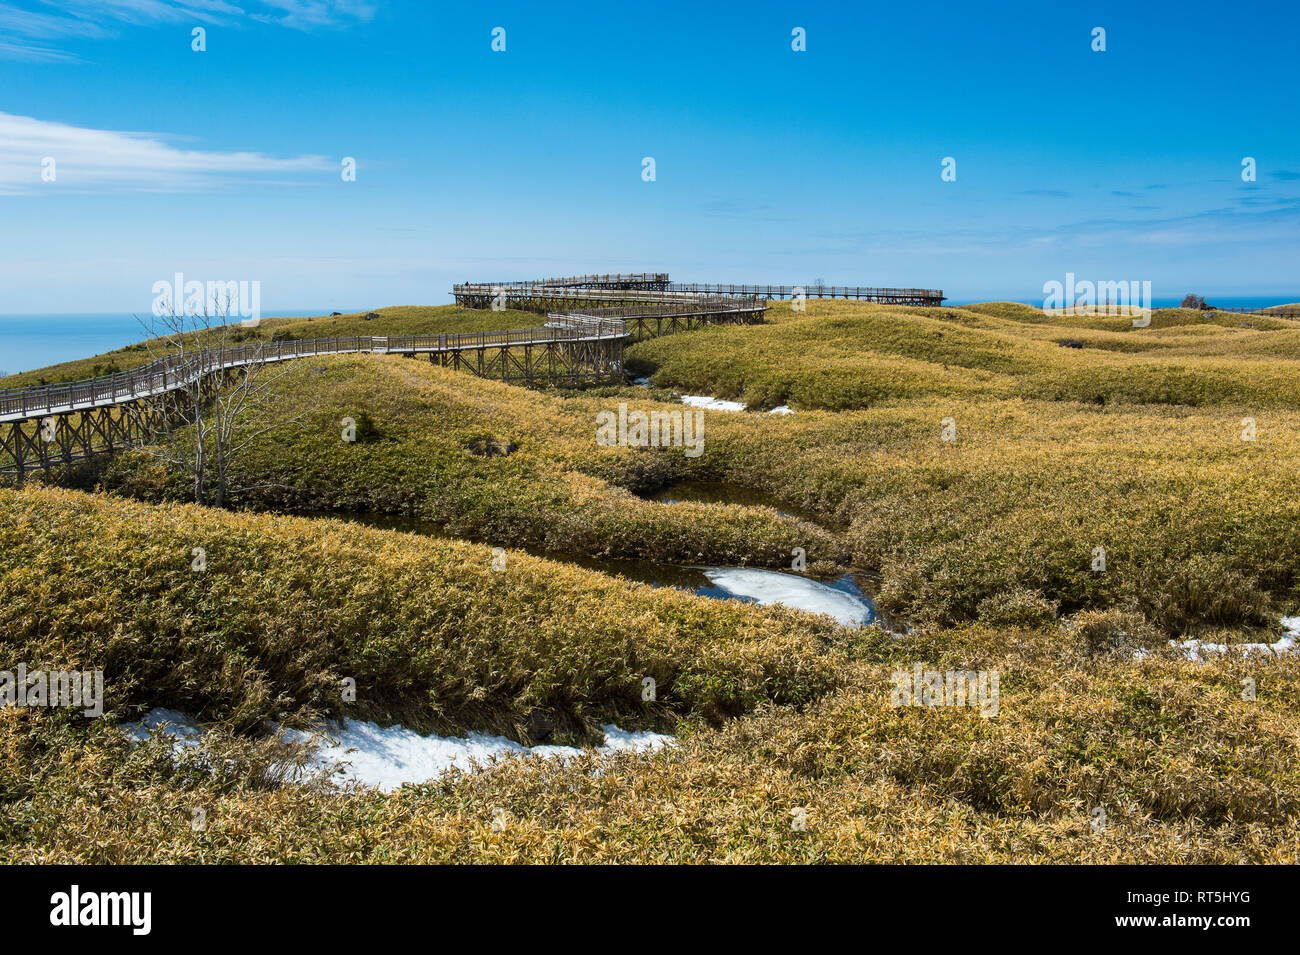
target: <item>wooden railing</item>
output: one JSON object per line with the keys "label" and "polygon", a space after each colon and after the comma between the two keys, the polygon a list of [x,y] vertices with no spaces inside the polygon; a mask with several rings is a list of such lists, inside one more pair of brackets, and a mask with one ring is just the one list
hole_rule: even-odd
{"label": "wooden railing", "polygon": [[703,294],[742,295],[771,299],[793,298],[799,289],[807,298],[829,298],[866,299],[882,302],[894,300],[933,300],[936,304],[941,303],[944,297],[942,290],[914,288],[890,288],[808,285],[709,284],[674,282],[667,285],[667,291]]}
{"label": "wooden railing", "polygon": [[652,302],[630,305],[577,308],[560,312],[549,312],[547,325],[553,325],[552,319],[561,316],[583,317],[588,320],[717,315],[734,312],[757,312],[767,310],[764,300],[719,296],[698,296],[687,300],[667,302]]}
{"label": "wooden railing", "polygon": [[1300,308],[1286,308],[1282,306],[1268,306],[1261,308],[1245,308],[1231,307],[1206,309],[1206,311],[1224,312],[1235,314],[1244,314],[1259,315],[1265,317],[1300,318]]}
{"label": "wooden railing", "polygon": [[553,287],[625,287],[660,285],[670,282],[668,273],[619,273],[617,274],[597,274],[512,282],[500,284],[516,287],[526,285]]}
{"label": "wooden railing", "polygon": [[16,420],[65,411],[121,403],[186,387],[205,375],[224,370],[307,357],[358,352],[381,353],[430,353],[464,351],[506,346],[619,339],[628,335],[625,323],[612,318],[560,326],[471,333],[413,336],[360,336],[261,343],[222,347],[203,347],[190,354],[164,357],[129,371],[63,383],[0,391],[0,419]]}
{"label": "wooden railing", "polygon": [[563,313],[548,313],[545,327],[552,329],[569,329],[582,333],[578,337],[584,339],[593,338],[620,337],[626,334],[626,322],[605,316],[587,314],[580,312],[565,312]]}
{"label": "wooden railing", "polygon": [[643,289],[619,289],[613,288],[548,286],[529,283],[510,285],[498,285],[483,283],[453,285],[453,295],[458,298],[469,297],[485,300],[500,298],[506,300],[536,299],[560,301],[605,301],[626,303],[635,302],[661,302],[672,303],[697,301],[700,297],[699,293],[681,290]]}
{"label": "wooden railing", "polygon": [[453,294],[457,300],[514,299],[656,302],[688,301],[698,296],[721,296],[762,300],[793,298],[800,293],[807,298],[830,298],[853,299],[882,303],[941,305],[944,299],[943,290],[918,288],[892,288],[810,285],[706,284],[668,282],[666,273],[644,273],[637,275],[599,275],[505,283],[467,283],[453,286]]}

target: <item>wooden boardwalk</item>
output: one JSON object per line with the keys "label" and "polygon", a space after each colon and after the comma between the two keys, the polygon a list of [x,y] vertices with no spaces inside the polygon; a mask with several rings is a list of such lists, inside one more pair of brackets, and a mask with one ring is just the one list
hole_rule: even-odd
{"label": "wooden boardwalk", "polygon": [[1271,317],[1291,319],[1300,318],[1300,308],[1287,308],[1283,306],[1267,306],[1263,308],[1239,308],[1235,307],[1206,309],[1210,312],[1221,312],[1235,314],[1254,315],[1262,317]]}
{"label": "wooden boardwalk", "polygon": [[801,297],[849,299],[875,303],[920,306],[940,306],[944,299],[943,290],[915,288],[891,288],[809,285],[700,284],[671,282],[667,273],[633,273],[578,276],[517,282],[467,283],[454,286],[452,291],[457,304],[472,308],[503,307],[546,312],[570,304],[576,306],[623,305],[694,302],[703,297],[740,299],[755,303]]}
{"label": "wooden boardwalk", "polygon": [[[509,285],[484,283],[454,286],[453,293],[457,304],[474,309],[506,308],[545,313],[558,310],[607,306],[671,305],[686,306],[710,304],[706,300],[723,298],[734,305],[738,296],[706,296],[695,292],[660,289],[624,289],[609,287],[573,287],[526,284]],[[767,303],[756,296],[745,296],[747,304],[764,307]]]}
{"label": "wooden boardwalk", "polygon": [[572,385],[623,380],[622,355],[630,334],[627,324],[618,318],[591,316],[568,325],[448,335],[343,337],[208,348],[183,357],[165,357],[126,372],[75,381],[0,392],[0,472],[22,479],[28,471],[70,464],[100,454],[147,442],[166,431],[173,420],[168,396],[196,387],[213,396],[223,376],[251,367],[311,357],[355,353],[422,355],[443,366],[498,380]]}
{"label": "wooden boardwalk", "polygon": [[537,285],[551,287],[624,289],[665,289],[669,283],[668,273],[639,273],[623,274],[595,274],[557,278],[550,278],[511,283],[506,283],[512,285]]}
{"label": "wooden boardwalk", "polygon": [[762,321],[762,315],[768,308],[766,304],[755,300],[708,296],[697,296],[689,300],[644,302],[639,304],[567,309],[559,312],[547,312],[547,327],[578,327],[583,323],[611,320],[623,322],[630,336],[638,339],[715,324],[754,324]]}
{"label": "wooden boardwalk", "polygon": [[767,300],[781,300],[794,298],[801,294],[804,298],[821,299],[849,299],[881,304],[924,306],[941,306],[944,299],[943,290],[912,288],[883,288],[815,285],[798,286],[782,285],[747,285],[671,283],[665,289],[679,292],[744,296],[752,296]]}
{"label": "wooden boardwalk", "polygon": [[667,273],[593,274],[506,283],[468,283],[453,287],[456,303],[473,308],[514,308],[547,314],[543,327],[451,335],[345,337],[206,348],[182,357],[166,357],[129,371],[64,383],[0,391],[0,473],[16,475],[20,481],[28,471],[72,463],[102,453],[153,440],[175,422],[173,394],[215,395],[225,377],[248,368],[310,357],[352,353],[423,355],[445,367],[503,381],[575,385],[623,380],[623,350],[628,340],[715,324],[747,324],[761,321],[769,300],[805,295],[810,298],[845,298],[884,303],[921,305],[942,303],[942,290],[811,286],[699,285],[672,283]]}

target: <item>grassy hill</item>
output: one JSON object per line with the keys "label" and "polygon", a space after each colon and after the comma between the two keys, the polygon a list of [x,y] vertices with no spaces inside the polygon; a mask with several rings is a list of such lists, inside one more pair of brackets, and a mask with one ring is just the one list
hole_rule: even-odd
{"label": "grassy hill", "polygon": [[[705,329],[638,343],[629,352],[656,385],[543,394],[395,356],[342,356],[288,364],[268,414],[282,425],[256,438],[237,464],[232,511],[182,505],[184,478],[145,452],[126,453],[67,475],[90,493],[35,487],[0,491],[0,651],[33,667],[105,667],[111,712],[106,720],[22,708],[0,708],[0,861],[551,862],[865,861],[1300,862],[1300,653],[1214,654],[1195,662],[1169,642],[1192,635],[1225,645],[1279,637],[1278,615],[1300,608],[1300,498],[1293,492],[1300,451],[1300,322],[1161,309],[1144,330],[1109,316],[1060,319],[1012,302],[933,310],[812,301],[804,314],[777,305],[763,327]],[[339,715],[440,731],[494,730],[528,742],[538,712],[564,741],[592,740],[601,721],[673,731],[679,743],[657,755],[512,762],[383,795],[285,781],[298,755],[268,730]],[[644,587],[521,549],[783,567],[796,545],[823,569],[852,568],[880,576],[879,603],[912,626],[906,634],[843,630],[824,618]],[[678,410],[677,390],[796,407],[795,415],[705,411],[704,454],[597,446],[595,415],[622,402],[643,409]],[[890,705],[891,673],[925,668],[995,670],[1001,675],[999,712]],[[204,746],[177,760],[157,741],[133,748],[113,725],[153,706],[175,707],[212,725]],[[654,503],[647,493],[690,478],[752,488],[811,520],[796,520],[764,506]],[[378,333],[467,319],[528,325],[536,316],[427,309],[370,321]],[[328,518],[358,511],[419,518],[464,541],[366,528]],[[362,441],[340,440],[341,417],[368,421]],[[645,674],[661,688],[653,704],[639,696]],[[207,571],[190,570],[192,547],[207,549]],[[190,828],[191,807],[208,810],[208,830]],[[492,544],[508,548],[505,571],[492,570]],[[358,681],[355,703],[336,692],[345,676]]]}
{"label": "grassy hill", "polygon": [[[995,612],[1008,595],[1048,601],[1060,610],[1135,608],[1173,634],[1222,626],[1255,627],[1300,604],[1300,500],[1290,491],[1300,450],[1300,413],[1260,403],[1189,407],[939,395],[890,399],[870,409],[776,415],[706,411],[703,455],[689,459],[676,449],[600,448],[595,441],[595,415],[624,401],[645,409],[671,410],[670,393],[628,388],[559,397],[483,380],[394,356],[352,356],[294,363],[280,385],[274,415],[290,424],[255,439],[232,476],[239,506],[285,511],[369,512],[422,518],[453,534],[499,544],[597,556],[788,566],[791,547],[802,546],[825,569],[848,565],[880,576],[882,605],[911,622],[956,625]],[[688,478],[758,488],[815,523],[794,521],[766,508],[716,504],[661,505],[638,496]],[[122,458],[93,480],[144,499],[184,498],[185,480],[142,454]],[[354,445],[340,441],[339,421],[363,415],[374,423],[374,435]],[[706,352],[718,332],[677,335]],[[489,440],[516,451],[486,457],[473,450]],[[1091,569],[1097,546],[1107,551],[1106,572]],[[1241,439],[1246,418],[1255,420],[1255,440]],[[950,418],[955,441],[942,440]]]}
{"label": "grassy hill", "polygon": [[[582,736],[601,718],[654,719],[655,713],[675,710],[713,720],[744,711],[764,700],[805,700],[833,686],[836,655],[825,648],[844,634],[826,622],[780,609],[766,610],[615,581],[604,575],[511,552],[497,571],[489,547],[373,529],[342,522],[232,513],[188,505],[159,507],[67,491],[0,491],[0,572],[8,597],[0,614],[6,650],[35,667],[68,668],[95,662],[113,676],[111,706],[164,705],[248,729],[264,720],[343,715],[341,679],[356,679],[358,700],[347,714],[445,731],[492,727],[519,733],[531,708],[549,709]],[[640,703],[641,678],[653,676],[661,687],[655,708]],[[22,592],[14,583],[32,569],[42,572],[47,586]],[[192,548],[206,550],[206,570],[192,570]]]}
{"label": "grassy hill", "polygon": [[[503,572],[493,572],[488,549],[336,523],[114,501],[65,491],[0,492],[0,574],[7,598],[0,606],[6,651],[36,667],[105,667],[109,719],[88,721],[64,711],[0,709],[0,860],[16,861],[619,861],[1294,861],[1300,779],[1295,758],[1298,658],[1197,664],[1159,649],[1141,661],[1109,639],[1137,635],[1121,618],[1078,619],[1073,627],[1000,625],[891,637],[875,629],[852,633],[794,611],[766,610],[626,585],[513,553]],[[344,712],[432,727],[519,727],[539,707],[574,734],[609,715],[633,725],[676,720],[680,744],[659,754],[546,763],[517,761],[393,792],[348,794],[283,781],[294,754],[254,729],[265,719],[295,722],[314,712]],[[919,659],[937,668],[993,668],[1003,674],[999,714],[890,706],[888,674]],[[202,746],[175,759],[158,741],[133,749],[112,723],[158,703],[179,707],[215,724]],[[650,708],[636,696],[642,673],[660,676],[665,694]],[[358,680],[357,704],[338,704],[334,692],[347,674]],[[189,570],[194,542],[210,547],[207,572]],[[204,807],[210,826],[198,833],[190,826],[192,808]],[[1258,699],[1240,698],[1245,675],[1260,682]],[[1095,807],[1106,809],[1108,825],[1094,830]],[[790,826],[795,808],[806,814],[803,832]],[[37,569],[42,587],[17,587]]]}
{"label": "grassy hill", "polygon": [[[504,545],[606,557],[632,557],[690,563],[736,563],[788,567],[792,546],[804,546],[811,561],[838,562],[840,539],[819,527],[780,516],[773,509],[688,503],[669,505],[642,499],[637,493],[663,488],[697,472],[681,449],[601,447],[594,441],[597,411],[646,394],[640,389],[624,389],[624,397],[556,397],[443,369],[424,361],[388,356],[342,356],[291,363],[279,383],[268,418],[284,425],[256,439],[233,472],[234,501],[243,507],[301,512],[365,512],[412,517],[438,525],[448,533]],[[96,480],[144,499],[185,498],[185,477],[158,464],[146,454],[124,456]],[[355,443],[341,441],[340,421],[345,417],[372,422],[372,430]],[[705,448],[708,455],[710,428],[723,424],[724,413],[712,412],[706,416]],[[488,445],[510,453],[485,454]],[[661,402],[644,406],[681,410]]]}
{"label": "grassy hill", "polygon": [[[382,308],[374,311],[302,318],[264,317],[256,327],[246,327],[234,321],[223,331],[230,344],[244,344],[281,338],[304,339],[355,336],[388,335],[444,334],[530,327],[539,324],[536,313],[509,310],[495,311],[466,309],[450,306],[399,306]],[[0,386],[7,389],[40,384],[64,382],[127,370],[151,361],[155,355],[167,351],[163,339],[146,339],[151,317],[142,315],[141,341],[110,352],[3,377]],[[214,342],[221,337],[223,330],[214,328],[210,336]]]}
{"label": "grassy hill", "polygon": [[1027,306],[1005,303],[944,310],[811,300],[803,313],[794,312],[788,303],[776,303],[762,326],[715,328],[700,336],[666,336],[637,344],[629,350],[629,363],[642,373],[652,373],[655,385],[743,400],[752,406],[841,409],[869,407],[888,400],[938,396],[957,398],[1018,398],[1104,403],[1213,404],[1246,401],[1272,407],[1300,405],[1300,321],[1175,309],[1155,310],[1148,328],[1133,328],[1128,317],[1049,316]]}

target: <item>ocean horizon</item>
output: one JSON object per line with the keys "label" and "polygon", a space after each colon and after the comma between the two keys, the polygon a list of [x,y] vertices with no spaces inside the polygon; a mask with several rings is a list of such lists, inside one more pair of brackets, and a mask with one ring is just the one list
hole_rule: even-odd
{"label": "ocean horizon", "polygon": [[[71,360],[89,357],[141,342],[151,337],[147,327],[152,315],[146,311],[137,313],[123,312],[97,313],[30,313],[0,314],[0,375],[16,374]],[[307,317],[326,316],[335,311],[347,313],[364,309],[327,308],[267,311],[263,317]]]}
{"label": "ocean horizon", "polygon": [[[94,356],[146,340],[150,336],[145,325],[151,317],[149,313],[109,312],[105,313],[28,313],[0,314],[0,376],[24,372],[72,360]],[[1300,301],[1300,291],[1288,295],[1266,296],[1206,296],[1209,303],[1220,308],[1237,309],[1254,309]],[[332,307],[323,309],[296,309],[267,311],[264,318],[285,317],[296,318],[326,316],[336,311],[349,313],[366,309]],[[946,305],[957,306],[989,301],[1014,301],[1041,307],[1043,299],[1029,297],[947,300]],[[1153,308],[1176,307],[1182,298],[1155,298]]]}

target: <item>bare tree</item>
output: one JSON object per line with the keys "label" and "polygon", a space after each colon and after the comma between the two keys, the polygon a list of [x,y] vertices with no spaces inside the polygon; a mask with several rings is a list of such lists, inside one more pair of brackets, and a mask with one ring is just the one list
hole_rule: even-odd
{"label": "bare tree", "polygon": [[264,340],[242,346],[232,340],[231,312],[232,296],[228,289],[224,298],[213,292],[201,311],[168,301],[155,307],[151,320],[138,319],[152,337],[145,344],[154,358],[168,359],[169,373],[177,384],[162,397],[168,420],[179,422],[176,430],[187,435],[186,443],[149,448],[150,452],[191,475],[195,503],[224,507],[235,460],[246,447],[260,436],[286,422],[268,420],[268,398],[284,371],[267,374],[267,359],[275,355]]}

